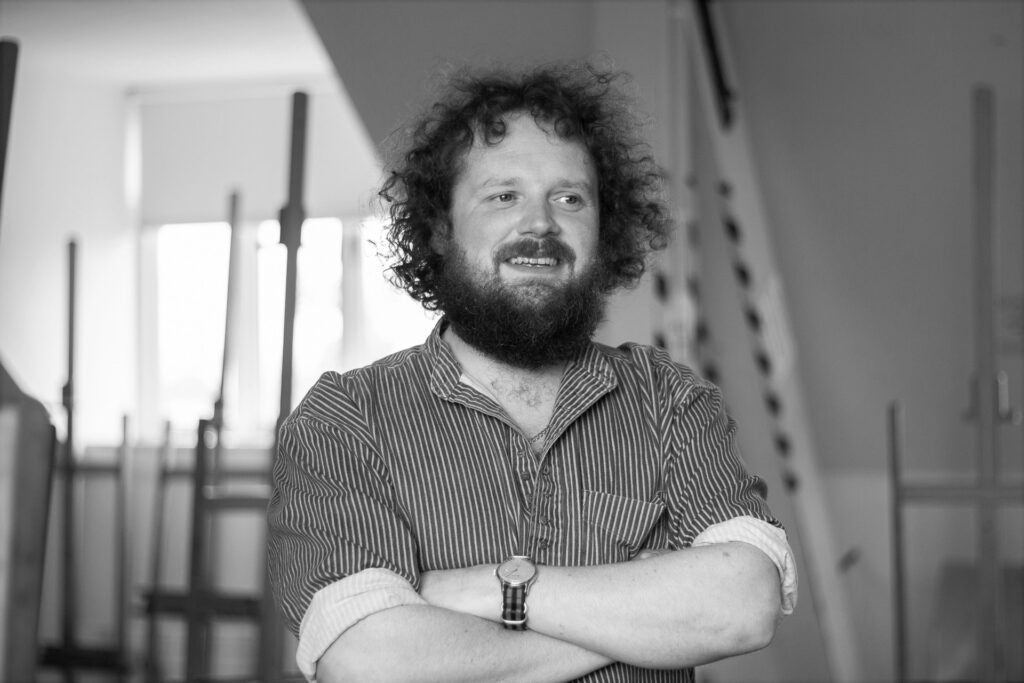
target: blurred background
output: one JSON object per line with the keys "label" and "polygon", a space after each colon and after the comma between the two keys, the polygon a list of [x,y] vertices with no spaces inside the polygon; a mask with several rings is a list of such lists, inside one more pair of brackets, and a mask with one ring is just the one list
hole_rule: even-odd
{"label": "blurred background", "polygon": [[[0,0],[0,30],[10,91],[0,216],[0,546],[0,673],[19,683],[29,660],[37,680],[277,680],[294,674],[291,636],[269,640],[284,649],[282,675],[260,668],[268,624],[261,607],[263,522],[258,505],[196,516],[197,451],[215,456],[215,481],[258,499],[284,397],[293,405],[323,370],[347,370],[424,340],[435,320],[383,279],[382,220],[374,200],[388,138],[429,97],[438,74],[459,65],[589,59],[628,72],[658,161],[665,169],[680,230],[637,288],[615,296],[599,338],[660,344],[723,386],[748,465],[768,481],[770,505],[790,531],[801,572],[801,602],[768,650],[698,669],[702,681],[1024,680],[1024,438],[1024,204],[1024,4],[1015,0],[475,0]],[[287,249],[279,223],[295,170],[296,92],[305,98],[301,239],[294,310],[286,315]],[[255,595],[240,607],[211,602],[198,617],[195,554],[203,553],[206,594]],[[203,549],[194,551],[194,518],[210,524]],[[291,372],[285,366],[288,315],[294,320]],[[203,679],[188,665],[195,647],[203,650]],[[213,433],[196,431],[200,420],[213,420]]]}

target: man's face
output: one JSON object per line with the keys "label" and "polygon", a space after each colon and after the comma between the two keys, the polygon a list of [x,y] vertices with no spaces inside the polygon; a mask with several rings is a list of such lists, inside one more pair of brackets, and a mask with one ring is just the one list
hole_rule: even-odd
{"label": "man's face", "polygon": [[457,335],[472,346],[498,360],[517,367],[535,368],[568,360],[585,347],[603,315],[606,273],[598,260],[598,209],[596,172],[590,156],[580,143],[561,139],[538,126],[529,114],[507,118],[506,136],[493,147],[477,142],[468,152],[453,190],[450,234],[437,245],[444,255],[444,265],[435,284],[439,304]]}
{"label": "man's face", "polygon": [[591,266],[596,257],[599,226],[596,170],[588,152],[580,142],[563,139],[538,125],[529,114],[508,116],[505,137],[495,145],[487,145],[478,140],[466,154],[452,192],[450,242],[464,253],[470,268],[487,281],[499,281],[507,291],[515,292],[524,300],[541,301],[547,292],[560,288]]}

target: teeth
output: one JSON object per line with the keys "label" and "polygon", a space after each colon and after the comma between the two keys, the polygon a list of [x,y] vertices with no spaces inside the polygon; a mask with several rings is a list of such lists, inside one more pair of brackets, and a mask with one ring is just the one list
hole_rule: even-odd
{"label": "teeth", "polygon": [[553,266],[557,265],[557,259],[550,257],[535,258],[519,257],[514,257],[508,260],[512,264],[516,265],[539,266]]}

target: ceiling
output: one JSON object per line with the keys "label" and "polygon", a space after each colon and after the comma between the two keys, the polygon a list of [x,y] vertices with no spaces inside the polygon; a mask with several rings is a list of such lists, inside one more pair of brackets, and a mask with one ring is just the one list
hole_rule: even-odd
{"label": "ceiling", "polygon": [[330,76],[334,70],[303,10],[293,0],[9,0],[0,0],[0,36],[15,39],[19,44],[19,68],[53,70],[119,86],[141,88],[183,84],[193,85],[223,81],[276,80]]}

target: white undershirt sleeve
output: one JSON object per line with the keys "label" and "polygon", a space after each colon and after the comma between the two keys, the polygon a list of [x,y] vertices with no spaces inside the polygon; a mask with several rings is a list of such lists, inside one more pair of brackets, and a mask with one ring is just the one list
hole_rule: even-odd
{"label": "white undershirt sleeve", "polygon": [[331,645],[349,628],[361,620],[377,612],[398,606],[427,604],[404,578],[387,569],[369,568],[333,583],[317,591],[305,613],[301,622],[296,660],[299,668],[308,681],[315,681],[317,662]]}
{"label": "white undershirt sleeve", "polygon": [[775,564],[779,573],[781,584],[781,601],[783,614],[791,614],[797,604],[798,590],[798,581],[796,564],[784,530],[762,520],[749,516],[740,516],[708,527],[696,537],[692,545],[696,546],[737,541],[748,543],[763,551]]}

